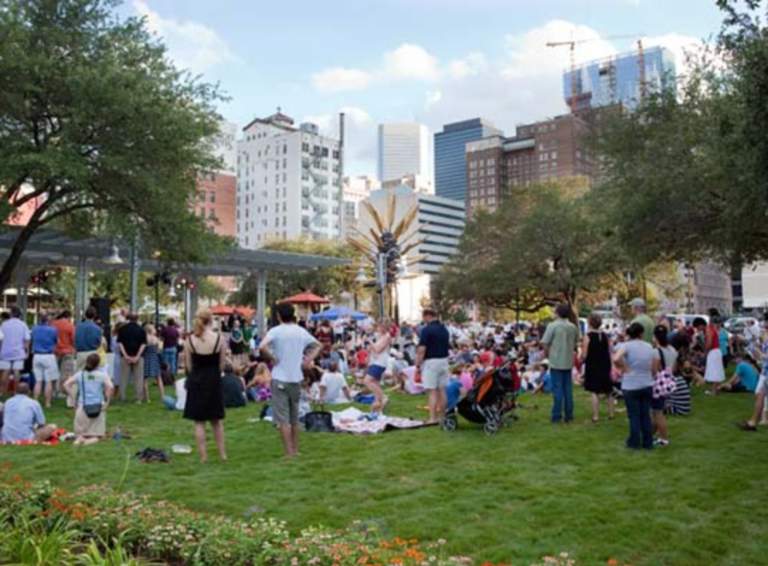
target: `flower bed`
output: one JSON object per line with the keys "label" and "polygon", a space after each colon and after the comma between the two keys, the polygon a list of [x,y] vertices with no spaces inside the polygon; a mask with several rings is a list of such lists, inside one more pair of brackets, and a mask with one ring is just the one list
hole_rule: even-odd
{"label": "flower bed", "polygon": [[[197,513],[170,503],[152,501],[145,497],[116,492],[105,486],[83,488],[69,493],[54,488],[47,482],[31,483],[12,477],[0,483],[0,563],[23,563],[77,565],[116,564],[265,565],[315,565],[319,566],[386,565],[426,565],[445,566],[474,564],[470,558],[445,555],[445,540],[427,544],[399,538],[384,540],[373,530],[357,524],[346,530],[310,528],[292,536],[284,523],[272,519],[238,520],[220,516]],[[574,564],[566,555],[545,560],[545,564]]]}

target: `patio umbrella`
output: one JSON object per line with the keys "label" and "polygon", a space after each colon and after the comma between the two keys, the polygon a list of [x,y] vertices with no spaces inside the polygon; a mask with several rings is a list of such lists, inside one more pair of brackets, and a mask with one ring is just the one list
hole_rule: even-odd
{"label": "patio umbrella", "polygon": [[365,314],[354,310],[348,307],[342,306],[335,306],[311,315],[310,319],[314,321],[319,320],[335,320],[339,318],[351,318],[355,320],[364,320],[368,316]]}
{"label": "patio umbrella", "polygon": [[303,292],[296,295],[283,299],[278,302],[306,305],[314,305],[327,304],[331,301],[310,292]]}

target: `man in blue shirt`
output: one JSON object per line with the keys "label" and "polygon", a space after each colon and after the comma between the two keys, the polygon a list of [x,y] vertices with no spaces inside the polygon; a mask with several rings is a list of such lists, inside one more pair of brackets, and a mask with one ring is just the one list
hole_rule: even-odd
{"label": "man in blue shirt", "polygon": [[16,387],[16,394],[6,402],[3,408],[3,426],[0,437],[3,443],[29,442],[34,441],[41,442],[50,439],[57,426],[53,425],[46,425],[45,417],[42,408],[39,403],[29,397],[29,385],[25,382],[20,382]]}
{"label": "man in blue shirt", "polygon": [[94,307],[89,307],[85,313],[85,320],[76,325],[75,334],[75,347],[77,352],[76,363],[77,372],[83,370],[87,359],[89,355],[96,352],[102,343],[103,331],[101,327],[95,323],[97,312]]}
{"label": "man in blue shirt", "polygon": [[35,378],[34,399],[38,400],[44,386],[45,407],[50,409],[53,392],[60,377],[57,360],[54,352],[58,339],[58,332],[55,327],[50,325],[48,316],[44,314],[40,317],[39,323],[31,330],[31,337],[33,357],[33,371]]}
{"label": "man in blue shirt", "polygon": [[420,338],[416,358],[416,369],[422,373],[422,385],[428,392],[428,401],[430,417],[429,424],[439,423],[446,411],[446,393],[445,389],[450,376],[449,363],[450,335],[446,327],[438,320],[436,312],[432,308],[427,308],[422,311],[425,324],[420,333]]}

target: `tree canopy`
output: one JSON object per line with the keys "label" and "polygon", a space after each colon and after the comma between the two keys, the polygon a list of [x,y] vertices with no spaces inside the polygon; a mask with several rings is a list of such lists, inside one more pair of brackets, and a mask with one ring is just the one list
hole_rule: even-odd
{"label": "tree canopy", "polygon": [[670,259],[689,261],[707,258],[735,264],[768,258],[768,105],[768,30],[756,16],[756,11],[765,3],[756,1],[738,2],[719,0],[718,4],[725,13],[724,23],[716,45],[690,54],[690,73],[681,79],[677,90],[650,95],[635,112],[618,114],[605,118],[597,132],[596,143],[601,165],[595,192],[603,207],[607,221],[631,255],[643,262]]}
{"label": "tree canopy", "polygon": [[218,163],[211,155],[210,141],[219,131],[219,118],[213,106],[222,97],[217,88],[175,68],[162,44],[148,32],[143,20],[134,18],[120,19],[113,15],[116,0],[0,0],[0,221],[7,222],[25,205],[36,202],[37,206],[17,238],[0,271],[0,289],[6,286],[34,231],[50,223],[75,232],[139,235],[146,248],[160,259],[171,261],[200,261],[221,242],[192,211],[197,172],[217,167]]}
{"label": "tree canopy", "polygon": [[605,230],[593,208],[595,204],[582,184],[575,181],[548,183],[518,189],[506,204],[493,212],[479,210],[468,223],[457,254],[438,277],[446,295],[457,300],[474,301],[484,306],[533,312],[545,305],[564,301],[574,305],[580,293],[595,290],[606,275],[618,270],[626,261],[617,247],[611,233]]}

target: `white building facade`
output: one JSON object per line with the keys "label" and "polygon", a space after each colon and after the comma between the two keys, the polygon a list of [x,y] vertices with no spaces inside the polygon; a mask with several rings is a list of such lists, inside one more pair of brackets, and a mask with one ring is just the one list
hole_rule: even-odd
{"label": "white building facade", "polygon": [[433,186],[433,176],[431,140],[428,128],[424,125],[416,123],[388,123],[378,125],[378,172],[379,180],[383,182],[401,178],[411,175],[422,177],[429,186]]}
{"label": "white building facade", "polygon": [[380,183],[374,178],[368,176],[346,177],[343,182],[342,225],[342,236],[345,238],[354,233],[355,228],[357,228],[360,215],[361,202],[367,199],[372,191],[380,188]]}
{"label": "white building facade", "polygon": [[257,118],[243,128],[243,138],[237,143],[237,199],[236,204],[237,240],[241,247],[255,249],[271,241],[301,238],[324,239],[340,238],[342,230],[341,148],[338,140],[320,135],[317,125],[305,123],[296,128],[292,119],[279,112],[264,119]]}

